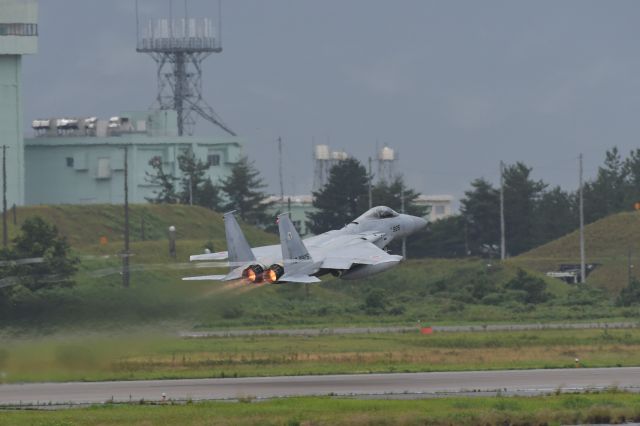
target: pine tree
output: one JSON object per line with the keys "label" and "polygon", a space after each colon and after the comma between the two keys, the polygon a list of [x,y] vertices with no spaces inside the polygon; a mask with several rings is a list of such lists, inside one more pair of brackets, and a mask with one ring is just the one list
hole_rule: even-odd
{"label": "pine tree", "polygon": [[467,225],[467,238],[469,250],[472,254],[491,254],[498,248],[500,232],[499,217],[499,192],[492,184],[483,178],[478,178],[471,182],[472,188],[465,192],[465,196],[461,201],[461,212],[464,219],[463,223]]}
{"label": "pine tree", "polygon": [[159,204],[176,204],[179,200],[179,195],[176,193],[175,182],[178,179],[171,174],[165,172],[163,168],[162,159],[160,156],[156,156],[150,159],[149,164],[153,168],[153,173],[146,172],[146,179],[148,183],[159,186],[160,190],[153,190],[154,197],[145,197],[150,203]]}
{"label": "pine tree", "polygon": [[402,197],[404,197],[405,213],[416,216],[423,217],[428,214],[429,210],[428,206],[418,205],[417,200],[421,194],[413,189],[407,187],[402,177],[398,176],[390,183],[384,180],[381,181],[372,188],[372,193],[373,205],[377,206],[381,205],[389,207],[401,213],[402,208]]}
{"label": "pine tree", "polygon": [[201,160],[196,158],[194,153],[190,150],[185,152],[178,157],[178,161],[182,176],[180,183],[181,191],[179,195],[180,202],[184,204],[191,204],[201,206],[215,210],[219,210],[221,202],[219,188],[212,183],[211,179],[206,177],[209,165]]}
{"label": "pine tree", "polygon": [[341,228],[364,212],[368,206],[368,177],[366,169],[358,160],[350,158],[333,166],[330,171],[328,183],[321,189],[313,194],[314,198],[313,205],[318,211],[307,213],[308,220],[307,224],[312,233],[319,234],[329,230]]}
{"label": "pine tree", "polygon": [[249,161],[247,157],[243,157],[232,169],[231,174],[222,180],[221,187],[226,197],[227,202],[224,207],[225,211],[235,210],[243,221],[251,224],[265,226],[271,222],[267,210],[270,204],[265,202],[267,195],[260,190],[267,186],[263,181],[253,163]]}

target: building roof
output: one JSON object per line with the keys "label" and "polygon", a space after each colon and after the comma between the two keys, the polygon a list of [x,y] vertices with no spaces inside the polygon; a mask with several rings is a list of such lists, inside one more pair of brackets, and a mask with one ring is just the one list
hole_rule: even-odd
{"label": "building roof", "polygon": [[[284,202],[286,202],[290,199],[292,203],[305,204],[312,204],[313,200],[312,195],[284,195]],[[274,202],[278,203],[281,201],[280,196],[273,195],[268,197],[265,201],[268,202]]]}
{"label": "building roof", "polygon": [[422,194],[417,197],[417,201],[426,203],[427,202],[453,202],[455,198],[451,195],[446,194],[426,195]]}

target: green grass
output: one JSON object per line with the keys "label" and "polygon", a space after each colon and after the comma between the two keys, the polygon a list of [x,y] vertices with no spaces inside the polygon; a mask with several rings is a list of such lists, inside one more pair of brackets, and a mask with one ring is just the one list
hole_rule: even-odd
{"label": "green grass", "polygon": [[[256,286],[214,282],[183,282],[180,277],[220,273],[226,270],[208,268],[200,269],[187,263],[188,255],[202,252],[206,243],[212,241],[216,250],[225,250],[222,215],[202,208],[179,205],[132,205],[132,226],[131,289],[121,288],[121,267],[122,233],[121,206],[105,205],[80,206],[39,206],[18,208],[18,225],[29,216],[40,215],[57,226],[70,240],[74,250],[82,259],[75,288],[49,290],[20,294],[21,310],[5,315],[0,311],[0,327],[17,329],[21,332],[48,332],[65,328],[118,329],[129,324],[152,326],[162,324],[163,330],[224,328],[321,327],[356,325],[403,325],[421,323],[438,324],[525,322],[589,321],[611,319],[636,319],[638,308],[618,308],[613,305],[611,296],[574,288],[541,275],[553,297],[548,303],[529,305],[508,299],[499,300],[505,293],[504,285],[515,276],[519,267],[539,267],[522,256],[505,263],[479,259],[428,259],[408,261],[387,272],[359,281],[344,281],[325,276],[322,283],[306,287],[301,285]],[[251,227],[245,227],[248,239],[255,245],[274,243],[277,237]],[[178,228],[177,259],[169,257],[166,234],[169,224]],[[368,309],[364,303],[372,290],[383,291],[385,304],[384,309]],[[481,296],[469,296],[483,286],[489,286],[488,294],[498,300],[483,300]],[[146,240],[141,240],[139,224],[144,215]],[[107,236],[108,244],[99,244],[100,236]],[[15,234],[16,228],[11,226],[10,233]],[[604,271],[611,271],[617,264]]]}
{"label": "green grass", "polygon": [[[638,257],[640,253],[640,212],[623,212],[599,220],[585,227],[585,241],[587,262],[601,264],[588,278],[589,283],[607,290],[610,294],[616,294],[628,283],[628,257],[631,253],[631,262],[639,266]],[[576,264],[580,263],[579,238],[579,232],[575,231],[567,235],[514,258],[509,261],[515,265],[520,265],[543,272],[557,270],[560,263],[572,263]]]}
{"label": "green grass", "polygon": [[38,339],[6,338],[0,342],[0,382],[83,381],[221,377],[396,372],[441,371],[575,367],[575,358],[579,358],[582,367],[640,366],[640,330],[556,330],[513,332],[419,334],[417,328],[415,332],[398,334],[326,335],[314,337],[282,336],[188,339],[156,334],[147,330],[109,336],[102,333],[71,335],[55,335]]}
{"label": "green grass", "polygon": [[[17,226],[9,220],[9,236],[15,236],[24,220],[30,217],[39,216],[58,227],[61,234],[65,236],[73,247],[82,252],[117,253],[121,251],[124,232],[123,206],[119,205],[103,204],[93,205],[66,205],[18,207],[17,212]],[[215,250],[224,250],[224,226],[221,214],[198,206],[177,205],[134,204],[130,206],[131,241],[143,241],[142,225],[144,221],[144,240],[164,241],[165,248],[169,226],[176,226],[176,237],[178,241],[199,241],[201,246],[197,252],[202,252],[203,245],[208,241],[213,241]],[[242,225],[242,227],[249,241],[256,245],[273,243],[278,240],[275,236],[261,231],[254,227]],[[101,237],[106,237],[108,242],[105,247],[100,245]]]}
{"label": "green grass", "polygon": [[59,411],[29,411],[5,412],[0,414],[0,425],[57,425],[61,426],[82,425],[325,425],[345,424],[352,425],[478,425],[528,424],[532,425],[615,423],[640,420],[640,395],[615,392],[591,394],[569,394],[535,397],[460,397],[440,399],[410,400],[363,400],[325,397],[287,398],[255,403],[233,403],[207,402],[182,405],[109,405]]}

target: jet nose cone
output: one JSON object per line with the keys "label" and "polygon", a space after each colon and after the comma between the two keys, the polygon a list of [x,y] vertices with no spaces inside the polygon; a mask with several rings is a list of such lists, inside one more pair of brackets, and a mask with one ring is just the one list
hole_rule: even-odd
{"label": "jet nose cone", "polygon": [[412,216],[413,222],[413,232],[416,232],[424,228],[429,223],[423,218],[414,216],[413,218]]}

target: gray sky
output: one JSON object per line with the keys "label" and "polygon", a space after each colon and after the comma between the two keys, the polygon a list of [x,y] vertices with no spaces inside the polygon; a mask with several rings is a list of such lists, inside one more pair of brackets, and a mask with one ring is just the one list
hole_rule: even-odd
{"label": "gray sky", "polygon": [[[577,154],[584,152],[587,177],[593,176],[607,149],[616,144],[624,154],[638,146],[640,99],[640,1],[518,1],[226,0],[223,4],[223,52],[206,60],[204,67],[204,96],[224,120],[248,142],[245,148],[266,179],[272,192],[277,192],[277,136],[282,136],[285,146],[285,193],[308,193],[312,182],[311,138],[348,151],[362,161],[375,153],[376,142],[389,144],[400,152],[400,168],[411,186],[424,193],[451,193],[459,198],[473,178],[481,176],[497,182],[499,160],[523,161],[534,168],[535,176],[573,190],[577,185]],[[40,0],[40,53],[24,60],[25,121],[36,117],[97,115],[105,118],[122,111],[147,109],[155,99],[155,64],[149,57],[135,52],[134,0]],[[217,1],[189,0],[190,15],[217,16]],[[142,14],[168,15],[169,0],[139,0]],[[219,133],[201,120],[198,124],[198,134]],[[183,8],[183,0],[174,0],[174,10]]]}

